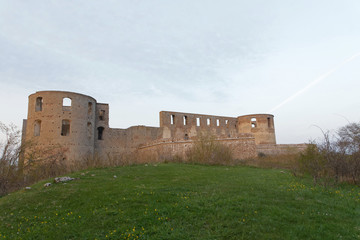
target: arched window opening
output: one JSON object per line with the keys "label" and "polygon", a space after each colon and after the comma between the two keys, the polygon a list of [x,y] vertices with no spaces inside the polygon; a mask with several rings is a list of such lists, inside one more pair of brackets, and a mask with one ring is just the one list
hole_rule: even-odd
{"label": "arched window opening", "polygon": [[72,100],[69,98],[63,98],[63,103],[62,107],[63,105],[63,110],[66,111],[70,111],[71,109],[72,104]]}
{"label": "arched window opening", "polygon": [[34,136],[40,136],[41,126],[41,122],[40,120],[36,120],[34,124]]}
{"label": "arched window opening", "polygon": [[70,121],[68,120],[62,120],[61,136],[69,136],[70,134]]}
{"label": "arched window opening", "polygon": [[104,127],[99,127],[97,128],[98,132],[98,140],[103,140],[103,137]]}
{"label": "arched window opening", "polygon": [[90,115],[92,112],[92,102],[88,102],[88,114]]}
{"label": "arched window opening", "polygon": [[36,100],[35,109],[36,113],[38,111],[42,111],[42,107],[43,101],[42,97],[37,97]]}
{"label": "arched window opening", "polygon": [[189,138],[188,134],[186,134],[185,133],[184,140],[188,140]]}

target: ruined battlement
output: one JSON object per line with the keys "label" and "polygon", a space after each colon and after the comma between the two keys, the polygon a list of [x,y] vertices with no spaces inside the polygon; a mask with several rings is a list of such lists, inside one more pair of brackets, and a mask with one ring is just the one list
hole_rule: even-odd
{"label": "ruined battlement", "polygon": [[39,91],[29,96],[28,115],[24,121],[23,132],[25,140],[30,140],[41,146],[48,146],[58,144],[67,147],[66,160],[70,162],[96,155],[105,159],[109,156],[117,156],[122,154],[141,150],[146,151],[172,155],[184,153],[202,133],[206,132],[214,135],[217,141],[221,141],[232,147],[238,158],[256,157],[256,146],[261,144],[276,145],[274,121],[274,116],[269,114],[257,114],[234,117],[218,116],[201,114],[165,111],[159,113],[160,127],[134,126],[125,129],[109,128],[109,105],[105,103],[99,103],[90,96],[73,92],[59,91]]}

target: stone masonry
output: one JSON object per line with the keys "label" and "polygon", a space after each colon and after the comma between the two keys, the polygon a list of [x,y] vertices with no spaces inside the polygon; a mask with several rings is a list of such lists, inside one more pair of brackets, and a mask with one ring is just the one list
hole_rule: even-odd
{"label": "stone masonry", "polygon": [[[23,125],[23,140],[33,142],[38,146],[48,146],[61,145],[67,149],[65,162],[69,163],[82,159],[96,156],[105,161],[110,157],[116,157],[128,153],[138,152],[155,156],[155,160],[177,156],[183,157],[201,132],[207,132],[215,136],[216,140],[230,147],[236,159],[254,158],[262,148],[268,154],[278,154],[287,147],[277,147],[275,137],[274,116],[270,114],[255,114],[236,117],[229,117],[164,111],[160,112],[160,127],[134,126],[124,129],[109,128],[109,104],[99,103],[92,97],[77,93],[61,91],[39,91],[29,96],[28,111],[28,116]],[[292,146],[298,148],[296,144]]]}

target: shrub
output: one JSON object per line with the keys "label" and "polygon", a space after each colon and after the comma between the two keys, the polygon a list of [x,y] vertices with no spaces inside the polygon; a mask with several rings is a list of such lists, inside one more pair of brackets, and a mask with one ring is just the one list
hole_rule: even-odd
{"label": "shrub", "polygon": [[225,165],[232,164],[233,160],[232,153],[229,147],[222,144],[217,141],[215,137],[209,133],[200,133],[198,136],[189,152],[187,154],[187,161],[195,163],[209,164],[214,165]]}
{"label": "shrub", "polygon": [[0,139],[5,139],[0,142],[0,196],[1,196],[43,179],[56,176],[68,172],[67,168],[63,163],[65,149],[59,145],[60,146],[46,147],[38,147],[33,143],[21,143],[21,131],[18,130],[16,126],[12,124],[6,125],[0,122]]}
{"label": "shrub", "polygon": [[359,185],[360,181],[360,123],[349,123],[349,124],[341,128],[331,135],[329,132],[323,133],[323,139],[319,142],[313,142],[309,144],[305,152],[301,154],[298,160],[298,171],[301,173],[310,174],[314,180],[314,184],[318,184],[320,179],[324,185],[326,185],[332,182],[336,183],[345,181]]}

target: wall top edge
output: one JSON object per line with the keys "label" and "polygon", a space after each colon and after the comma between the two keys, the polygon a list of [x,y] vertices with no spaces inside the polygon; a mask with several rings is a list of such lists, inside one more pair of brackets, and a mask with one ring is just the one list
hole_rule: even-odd
{"label": "wall top edge", "polygon": [[88,95],[83,94],[75,92],[68,91],[64,91],[50,90],[43,90],[41,91],[36,91],[36,93],[30,94],[29,97],[35,95],[43,93],[56,93],[67,94],[78,95],[90,98],[94,100],[96,102],[97,102],[96,99]]}
{"label": "wall top edge", "polygon": [[253,114],[241,115],[237,117],[249,117],[264,116],[270,116],[274,117],[274,115],[272,114],[262,113],[258,113],[260,114]]}
{"label": "wall top edge", "polygon": [[230,119],[236,119],[236,117],[221,116],[213,115],[206,114],[194,113],[181,112],[169,111],[160,111],[160,115],[162,113],[175,114],[190,115],[204,116],[211,117],[227,118]]}

